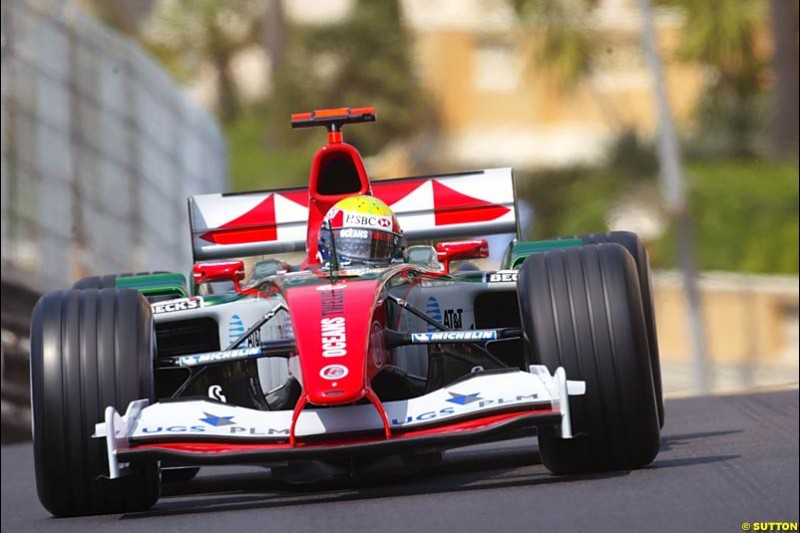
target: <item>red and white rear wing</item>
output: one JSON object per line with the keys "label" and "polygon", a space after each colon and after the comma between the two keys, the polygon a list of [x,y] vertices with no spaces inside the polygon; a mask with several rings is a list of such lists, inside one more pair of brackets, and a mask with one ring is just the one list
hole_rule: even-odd
{"label": "red and white rear wing", "polygon": [[[407,239],[412,242],[458,237],[475,237],[506,233],[518,233],[513,175],[510,167],[455,174],[376,181],[371,184],[373,194],[387,203],[397,215]],[[305,188],[235,194],[208,194],[189,197],[190,225],[194,260],[223,259],[304,250],[306,242],[309,194]]]}

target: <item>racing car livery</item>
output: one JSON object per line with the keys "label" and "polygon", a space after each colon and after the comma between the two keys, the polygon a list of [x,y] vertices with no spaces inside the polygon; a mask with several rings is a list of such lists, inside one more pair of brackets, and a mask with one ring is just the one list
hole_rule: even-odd
{"label": "racing car livery", "polygon": [[[292,127],[326,127],[329,141],[312,159],[309,188],[233,194],[206,194],[188,198],[194,264],[189,281],[182,273],[158,272],[96,276],[78,281],[72,289],[43,295],[33,312],[31,331],[31,373],[34,449],[38,495],[46,509],[58,516],[142,510],[157,502],[162,481],[191,478],[202,465],[257,464],[291,471],[316,464],[350,477],[390,456],[414,466],[450,448],[537,433],[543,464],[555,474],[641,468],[657,455],[664,412],[647,253],[636,235],[626,232],[580,235],[535,242],[519,242],[513,175],[508,168],[370,182],[357,149],[342,140],[343,125],[375,121],[374,108],[339,108],[292,115]],[[508,236],[500,267],[487,265],[489,236]]]}

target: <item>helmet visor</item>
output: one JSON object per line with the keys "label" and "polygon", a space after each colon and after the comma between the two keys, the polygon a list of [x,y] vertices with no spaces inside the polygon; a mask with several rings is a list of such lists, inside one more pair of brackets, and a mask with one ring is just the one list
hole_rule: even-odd
{"label": "helmet visor", "polygon": [[398,256],[400,244],[400,237],[393,233],[375,229],[355,228],[342,228],[333,230],[335,241],[335,251],[339,258],[353,262],[376,263],[387,263]]}

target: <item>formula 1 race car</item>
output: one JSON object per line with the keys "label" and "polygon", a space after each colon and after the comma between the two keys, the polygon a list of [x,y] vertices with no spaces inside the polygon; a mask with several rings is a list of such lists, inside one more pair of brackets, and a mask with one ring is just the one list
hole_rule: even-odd
{"label": "formula 1 race car", "polygon": [[[624,232],[580,235],[535,242],[520,242],[513,177],[510,168],[370,182],[358,151],[341,139],[343,125],[376,120],[373,108],[341,108],[292,115],[292,127],[326,126],[329,139],[312,160],[309,188],[189,197],[190,232],[195,263],[189,283],[181,273],[160,272],[98,276],[77,281],[73,289],[43,295],[33,313],[31,331],[31,373],[34,451],[38,492],[42,504],[56,516],[143,510],[157,502],[162,481],[192,477],[202,465],[259,464],[279,473],[319,465],[351,477],[390,458],[407,465],[426,464],[446,449],[537,433],[542,462],[554,474],[636,469],[650,464],[658,453],[664,414],[647,253],[635,234]],[[488,268],[488,236],[509,235],[500,267]]]}

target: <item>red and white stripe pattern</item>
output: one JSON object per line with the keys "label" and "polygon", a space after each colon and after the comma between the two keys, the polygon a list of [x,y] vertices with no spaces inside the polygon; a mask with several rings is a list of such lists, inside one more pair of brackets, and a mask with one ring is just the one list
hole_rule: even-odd
{"label": "red and white stripe pattern", "polygon": [[[385,180],[372,183],[373,194],[387,203],[395,213],[408,240],[432,240],[451,237],[464,237],[516,232],[516,215],[513,178],[510,168],[503,168],[453,175]],[[301,250],[305,247],[309,195],[305,188],[229,195],[217,194],[198,195],[190,198],[190,217],[194,255],[196,260],[229,258]]]}

